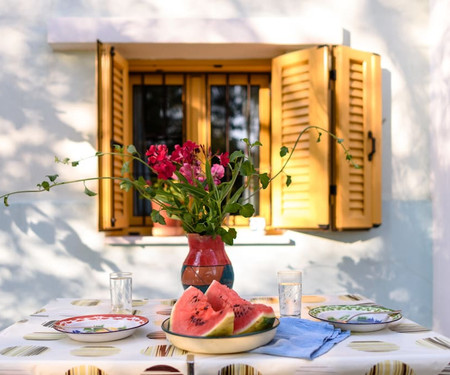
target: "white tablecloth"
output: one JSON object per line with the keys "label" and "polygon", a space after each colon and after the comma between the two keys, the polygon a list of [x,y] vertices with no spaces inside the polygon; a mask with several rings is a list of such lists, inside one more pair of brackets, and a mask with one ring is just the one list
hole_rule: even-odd
{"label": "white tablecloth", "polygon": [[[72,340],[64,334],[55,331],[52,326],[55,321],[71,316],[109,313],[109,301],[105,300],[63,298],[54,300],[40,310],[0,332],[0,375],[28,374],[53,375],[100,374],[104,375],[145,374],[187,374],[186,352],[170,345],[160,327],[170,313],[173,300],[144,300],[134,301],[135,314],[149,318],[150,323],[136,330],[133,335],[122,340],[98,343],[85,343]],[[433,375],[450,373],[450,339],[403,318],[380,331],[367,333],[354,333],[327,353],[311,361],[307,360],[250,353],[219,355],[195,354],[195,374],[259,374],[266,375],[305,374],[359,374],[414,374]],[[303,297],[303,317],[308,318],[307,310],[313,307],[332,304],[361,304],[369,301],[360,296],[349,295],[333,296],[318,296]],[[273,297],[261,297],[253,300],[273,305],[277,312],[277,299]]]}

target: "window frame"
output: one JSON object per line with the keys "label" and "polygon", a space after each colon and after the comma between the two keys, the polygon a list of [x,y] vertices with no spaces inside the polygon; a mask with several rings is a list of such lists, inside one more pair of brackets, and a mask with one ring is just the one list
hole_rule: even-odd
{"label": "window frame", "polygon": [[[210,86],[215,85],[226,85],[228,80],[228,85],[258,85],[262,91],[259,96],[260,133],[258,139],[263,143],[265,151],[270,148],[270,74],[265,72],[253,72],[251,67],[246,67],[247,72],[242,72],[242,66],[237,70],[235,65],[236,72],[225,71],[228,67],[223,65],[219,73],[216,68],[208,72],[191,72],[190,63],[186,63],[186,71],[170,70],[166,72],[165,65],[159,65],[150,71],[133,71],[130,67],[128,84],[129,100],[128,122],[132,129],[133,117],[133,86],[142,84],[147,85],[183,85],[183,105],[186,114],[183,126],[184,142],[188,139],[207,146],[210,144]],[[132,233],[151,234],[152,219],[148,216],[135,216],[133,212],[133,206],[130,202],[127,208],[129,221],[128,227]],[[259,201],[260,211],[259,215],[265,218],[267,225],[271,224],[271,208],[270,187],[261,191]],[[249,219],[238,216],[230,216],[227,223],[231,226],[249,226]],[[270,165],[270,152],[265,152],[260,155],[260,170],[267,171]],[[188,109],[198,105],[204,103],[204,115],[197,113],[195,118],[189,115]],[[196,125],[199,121],[207,125],[202,133]],[[198,69],[200,65],[194,64],[194,70]],[[188,138],[186,134],[192,134]],[[133,139],[132,134],[129,139]]]}
{"label": "window frame", "polygon": [[[279,135],[285,129],[280,119],[296,116],[306,110],[309,115],[317,116],[318,111],[324,112],[328,121],[323,127],[344,138],[344,144],[352,150],[350,146],[355,143],[355,133],[345,119],[351,117],[352,111],[362,106],[362,137],[357,138],[357,155],[364,173],[363,194],[354,194],[350,191],[355,184],[352,180],[353,175],[341,148],[333,142],[326,148],[328,163],[322,163],[321,176],[328,176],[329,184],[325,182],[325,193],[321,197],[320,208],[328,212],[328,217],[322,222],[313,219],[306,226],[302,213],[293,211],[290,215],[283,214],[284,194],[293,194],[284,189],[282,177],[271,182],[271,209],[266,214],[273,228],[335,230],[368,229],[381,225],[381,147],[382,127],[381,104],[381,71],[380,56],[369,52],[357,51],[345,46],[330,46],[325,45],[296,51],[268,60],[193,60],[189,68],[193,74],[186,83],[186,92],[197,92],[205,96],[207,91],[203,75],[208,72],[265,72],[271,74],[271,88],[260,90],[270,103],[263,115],[267,120],[268,140],[261,140],[270,150],[271,159],[267,166],[261,166],[261,170],[268,170],[271,175],[279,171],[280,163],[278,149],[290,141],[301,128]],[[186,66],[187,60],[151,60],[141,61],[125,60],[121,56],[107,53],[109,46],[98,43],[97,72],[99,119],[99,151],[110,152],[119,132],[123,131],[123,144],[131,144],[128,108],[125,116],[116,108],[115,97],[124,105],[119,107],[125,110],[127,102],[126,97],[129,90],[120,90],[121,85],[116,85],[117,78],[121,82],[126,72],[131,71],[156,72],[162,69],[166,72],[178,72],[181,66]],[[274,93],[289,89],[278,79],[274,79],[275,65],[270,65],[284,56],[300,52],[308,59],[318,51],[324,52],[320,64],[308,62],[314,76],[319,79],[308,81],[314,95],[315,85],[328,86],[328,93],[321,95],[320,106],[313,96],[294,111],[282,101],[274,100]],[[120,226],[128,219],[123,211],[123,204],[115,205],[116,201],[120,203],[129,198],[106,178],[100,180],[99,219],[99,229],[106,231],[111,235],[148,234],[134,231],[129,225]],[[195,104],[195,110],[186,109],[188,120],[199,126],[186,128],[186,138],[204,144],[208,144],[207,107],[204,100]],[[108,158],[99,162],[99,177],[115,176],[120,162],[117,158]],[[347,209],[355,198],[360,199],[364,208],[359,216],[347,220],[350,216]],[[363,100],[356,99],[347,85],[362,81]],[[361,72],[352,71],[352,63],[363,66]],[[306,147],[307,157],[315,157]],[[295,173],[295,163],[291,163],[285,172],[293,167]],[[315,191],[311,184],[308,191]],[[313,137],[305,141],[311,144]],[[151,230],[147,224],[143,230]],[[314,179],[320,179],[315,172]],[[304,147],[299,153],[305,153]],[[376,143],[376,153],[373,147]]]}

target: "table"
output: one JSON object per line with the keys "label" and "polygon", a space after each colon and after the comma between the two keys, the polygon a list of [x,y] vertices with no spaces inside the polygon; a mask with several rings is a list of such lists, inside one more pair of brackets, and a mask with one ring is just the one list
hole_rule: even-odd
{"label": "table", "polygon": [[[52,327],[55,321],[71,316],[105,313],[109,312],[109,301],[97,299],[80,299],[60,298],[52,301],[41,309],[0,332],[0,375],[36,375],[86,375],[90,374],[105,375],[187,374],[186,352],[170,345],[160,327],[161,323],[169,316],[174,300],[137,300],[133,302],[136,315],[146,316],[151,322],[137,330],[132,336],[121,340],[101,343],[85,343],[72,340],[64,334],[55,331]],[[195,354],[195,374],[253,374],[258,375],[317,374],[393,374],[442,375],[450,373],[450,339],[404,318],[380,331],[365,333],[354,333],[325,354],[313,360],[308,360],[249,353],[214,355]],[[347,294],[335,296],[316,295],[303,297],[303,317],[308,318],[307,310],[313,307],[332,304],[360,304],[373,302],[361,296]],[[278,312],[277,297],[258,297],[251,300],[272,305]]]}

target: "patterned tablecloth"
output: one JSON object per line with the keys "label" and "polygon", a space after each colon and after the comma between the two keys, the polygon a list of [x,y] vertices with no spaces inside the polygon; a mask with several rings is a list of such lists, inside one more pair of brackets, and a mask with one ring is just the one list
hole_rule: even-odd
{"label": "patterned tablecloth", "polygon": [[[137,329],[134,334],[122,340],[98,343],[85,343],[73,340],[51,328],[55,321],[71,316],[108,313],[110,301],[90,299],[64,299],[53,300],[40,310],[0,332],[0,375],[57,374],[75,375],[94,374],[102,375],[187,374],[187,352],[170,345],[160,327],[170,313],[174,300],[137,300],[133,302],[136,314],[149,318],[149,324]],[[367,333],[354,333],[325,354],[311,361],[307,360],[250,353],[219,355],[195,354],[195,374],[260,374],[264,375],[307,374],[387,374],[445,375],[450,373],[450,340],[407,319],[403,318],[380,331]],[[362,304],[370,301],[356,295],[334,296],[303,296],[303,317],[308,318],[307,310],[320,305],[343,304]],[[278,312],[277,297],[259,297],[251,300],[273,305]]]}

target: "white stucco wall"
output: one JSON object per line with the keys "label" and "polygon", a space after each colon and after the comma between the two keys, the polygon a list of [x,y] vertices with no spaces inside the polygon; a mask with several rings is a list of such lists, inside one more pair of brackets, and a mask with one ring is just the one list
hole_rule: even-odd
{"label": "white stucco wall", "polygon": [[[17,0],[13,4],[0,0],[0,35],[6,36],[0,54],[0,192],[33,187],[48,174],[60,173],[63,178],[96,173],[95,163],[88,163],[82,168],[72,170],[53,164],[54,155],[77,158],[95,152],[96,139],[95,51],[54,51],[48,43],[47,22],[58,17],[78,17],[97,18],[124,17],[144,22],[148,18],[160,20],[187,18],[194,19],[236,19],[247,28],[246,38],[261,43],[267,42],[270,34],[259,29],[249,20],[261,17],[292,17],[308,26],[306,32],[317,26],[322,39],[329,37],[329,43],[336,43],[336,39],[354,48],[379,53],[383,60],[383,226],[369,231],[345,233],[290,233],[296,246],[235,246],[228,251],[235,268],[236,290],[242,294],[275,294],[275,270],[289,266],[303,268],[305,293],[360,293],[388,306],[400,308],[411,318],[429,327],[433,321],[433,253],[437,245],[433,241],[432,196],[443,193],[438,187],[430,191],[430,119],[429,104],[430,70],[428,26],[429,9],[427,0],[328,1],[304,0],[250,1],[83,1],[43,1],[33,5],[24,0]],[[10,197],[10,208],[0,208],[0,327],[40,307],[50,299],[58,297],[108,297],[108,272],[120,269],[134,272],[134,289],[136,298],[171,297],[180,295],[179,269],[186,252],[185,246],[110,246],[97,230],[96,199],[84,196],[81,186],[69,186],[50,193]],[[188,31],[182,27],[175,31],[194,41],[207,39],[208,31],[191,27]],[[157,38],[135,29],[126,29],[135,38]],[[450,334],[443,317],[434,316],[437,327]],[[287,31],[273,30],[280,40],[293,38]],[[224,43],[239,40],[239,35],[230,31],[230,40],[224,39]],[[437,105],[441,109],[448,105],[448,97]],[[304,27],[293,30],[300,34]]]}
{"label": "white stucco wall", "polygon": [[450,150],[448,142],[450,134],[450,114],[449,110],[450,98],[450,28],[449,23],[445,21],[450,13],[450,2],[442,0],[432,0],[430,4],[431,78],[430,103],[431,121],[430,132],[432,184],[433,210],[433,260],[434,266],[433,283],[434,287],[433,322],[438,331],[450,333],[450,300],[449,291],[450,277],[448,276],[450,267],[450,201],[448,192],[450,188]]}

